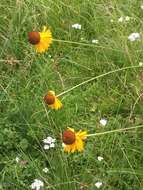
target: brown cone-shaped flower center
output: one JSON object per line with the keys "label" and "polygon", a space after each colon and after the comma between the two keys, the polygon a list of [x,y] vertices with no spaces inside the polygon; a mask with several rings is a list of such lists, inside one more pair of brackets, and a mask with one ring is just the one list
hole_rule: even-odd
{"label": "brown cone-shaped flower center", "polygon": [[50,105],[54,104],[55,100],[55,97],[53,95],[47,94],[49,95],[45,95],[44,98],[44,102],[49,105]]}
{"label": "brown cone-shaped flower center", "polygon": [[40,36],[39,32],[33,31],[34,32],[29,32],[28,35],[28,41],[33,45],[35,45],[39,43],[40,41]]}
{"label": "brown cone-shaped flower center", "polygon": [[65,144],[69,145],[74,143],[76,139],[75,133],[69,130],[65,130],[67,131],[63,132],[62,139],[64,143]]}

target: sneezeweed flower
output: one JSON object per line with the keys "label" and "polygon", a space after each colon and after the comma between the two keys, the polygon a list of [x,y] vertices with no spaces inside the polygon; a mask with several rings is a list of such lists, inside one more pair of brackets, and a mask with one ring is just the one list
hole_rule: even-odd
{"label": "sneezeweed flower", "polygon": [[96,182],[95,185],[98,189],[102,186],[102,182]]}
{"label": "sneezeweed flower", "polygon": [[47,95],[44,96],[44,100],[45,104],[47,104],[49,108],[57,110],[61,108],[62,107],[62,103],[61,102],[56,96],[54,91],[48,91]]}
{"label": "sneezeweed flower", "polygon": [[134,33],[133,33],[128,36],[128,40],[130,40],[132,42],[140,39],[140,34],[136,32]]}
{"label": "sneezeweed flower", "polygon": [[35,179],[33,183],[31,185],[31,189],[38,190],[40,190],[42,186],[43,188],[44,186],[44,184],[41,180]]}
{"label": "sneezeweed flower", "polygon": [[62,137],[64,151],[70,153],[70,152],[72,153],[77,152],[75,151],[82,152],[84,149],[84,141],[87,137],[87,132],[85,131],[81,131],[81,130],[77,132],[75,132],[73,128],[67,128],[67,130],[63,132]]}
{"label": "sneezeweed flower", "polygon": [[49,150],[50,148],[54,148],[55,146],[56,139],[53,138],[49,136],[47,138],[42,141],[45,143],[44,148],[45,150]]}
{"label": "sneezeweed flower", "polygon": [[43,29],[43,31],[42,32],[34,31],[28,33],[28,40],[30,44],[34,45],[37,52],[42,53],[46,51],[46,49],[47,51],[52,42],[52,34],[50,30],[46,28],[48,27],[44,26]]}
{"label": "sneezeweed flower", "polygon": [[81,25],[77,23],[75,24],[74,25],[73,23],[72,28],[79,29],[80,30],[81,29]]}

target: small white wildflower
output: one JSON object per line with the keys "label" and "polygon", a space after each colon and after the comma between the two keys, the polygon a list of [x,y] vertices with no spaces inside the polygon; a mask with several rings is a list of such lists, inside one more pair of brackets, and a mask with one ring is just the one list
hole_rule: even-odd
{"label": "small white wildflower", "polygon": [[99,188],[102,186],[102,182],[96,182],[95,185],[98,189]]}
{"label": "small white wildflower", "polygon": [[118,22],[123,22],[124,20],[123,16],[121,16],[118,20]]}
{"label": "small white wildflower", "polygon": [[125,21],[129,21],[130,19],[129,15],[128,17],[127,15],[125,18]]}
{"label": "small white wildflower", "polygon": [[92,43],[98,44],[100,42],[96,39],[94,39],[93,38]]}
{"label": "small white wildflower", "polygon": [[140,34],[136,32],[135,33],[131,33],[128,37],[128,41],[129,40],[132,42],[140,39]]}
{"label": "small white wildflower", "polygon": [[41,187],[44,187],[44,184],[41,180],[35,179],[33,183],[31,185],[31,189],[38,190],[40,190]]}
{"label": "small white wildflower", "polygon": [[98,161],[102,161],[104,158],[100,156],[97,157]]}
{"label": "small white wildflower", "polygon": [[44,149],[47,150],[51,148],[54,148],[55,146],[56,139],[49,136],[47,138],[43,140],[44,144],[45,142]]}
{"label": "small white wildflower", "polygon": [[49,169],[45,167],[43,170],[44,173],[48,173],[49,171]]}
{"label": "small white wildflower", "polygon": [[49,136],[47,138],[42,141],[45,143],[50,144],[52,142],[53,138]]}
{"label": "small white wildflower", "polygon": [[49,148],[54,148],[55,146],[54,142],[53,144],[52,142],[49,146],[51,147]]}
{"label": "small white wildflower", "polygon": [[101,125],[105,126],[107,124],[107,120],[106,119],[102,119],[99,121]]}
{"label": "small white wildflower", "polygon": [[112,19],[110,19],[110,22],[113,23],[115,21]]}
{"label": "small white wildflower", "polygon": [[143,62],[139,62],[139,66],[143,66]]}
{"label": "small white wildflower", "polygon": [[44,145],[44,149],[46,150],[50,149],[50,146],[48,145]]}
{"label": "small white wildflower", "polygon": [[48,57],[51,58],[52,57],[49,53]]}
{"label": "small white wildflower", "polygon": [[17,163],[21,160],[20,159],[19,157],[16,157],[15,160]]}
{"label": "small white wildflower", "polygon": [[143,5],[140,6],[143,11]]}
{"label": "small white wildflower", "polygon": [[79,39],[84,40],[84,38],[82,37]]}
{"label": "small white wildflower", "polygon": [[79,29],[80,30],[81,29],[81,25],[77,23],[75,24],[74,25],[73,23],[72,28]]}

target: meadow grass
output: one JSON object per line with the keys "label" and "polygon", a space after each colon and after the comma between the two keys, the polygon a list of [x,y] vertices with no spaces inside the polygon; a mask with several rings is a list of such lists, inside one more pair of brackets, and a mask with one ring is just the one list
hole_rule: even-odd
{"label": "meadow grass", "polygon": [[[143,10],[140,8],[142,1],[138,0],[62,0],[0,0],[0,67],[1,71],[0,76],[0,109],[1,113],[0,128],[0,161],[1,179],[0,190],[28,190],[34,179],[41,179],[45,184],[43,189],[60,190],[92,190],[97,189],[94,184],[100,180],[103,184],[101,189],[105,190],[143,190],[143,132],[142,128],[125,131],[121,133],[117,132],[93,137],[87,139],[84,153],[67,154],[62,151],[60,135],[62,131],[69,127],[86,130],[90,133],[95,133],[131,127],[139,126],[143,124],[143,101],[142,97],[143,79],[142,67],[138,67],[139,63],[143,61],[142,40],[133,42],[128,41],[128,36],[133,32],[140,32],[142,35],[143,25],[142,19],[143,15]],[[34,49],[27,41],[27,33],[35,29],[40,31],[43,25],[48,25],[51,30],[55,40],[49,50],[43,54],[37,54]],[[49,111],[43,102],[43,97],[49,90],[54,90],[57,94],[61,94],[60,98],[64,106],[60,111]],[[56,148],[46,151],[43,148],[43,144],[42,140],[48,136],[51,136],[57,139]],[[118,18],[122,16],[127,16],[131,17],[130,21],[125,23],[118,23]],[[101,118],[105,118],[109,121],[105,127],[100,126],[99,121]],[[76,23],[81,23],[82,30],[75,30],[71,26]],[[96,44],[91,43],[92,39],[98,39],[100,43]],[[97,159],[97,156],[101,156],[105,159],[100,163]],[[49,170],[48,174],[42,171],[46,166]],[[15,159],[18,155],[20,162],[16,163]],[[112,18],[115,22],[109,22]],[[89,82],[82,83],[88,80],[92,80]]]}

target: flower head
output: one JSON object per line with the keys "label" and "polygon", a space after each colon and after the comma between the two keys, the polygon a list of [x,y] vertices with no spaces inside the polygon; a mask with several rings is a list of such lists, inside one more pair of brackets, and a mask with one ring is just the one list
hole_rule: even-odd
{"label": "flower head", "polygon": [[98,161],[102,161],[104,158],[100,156],[97,157]]}
{"label": "flower head", "polygon": [[99,121],[102,126],[106,126],[107,122],[107,119],[103,119],[105,118],[102,119]]}
{"label": "flower head", "polygon": [[131,34],[130,34],[128,38],[128,40],[130,40],[132,42],[140,39],[140,34],[136,32]]}
{"label": "flower head", "polygon": [[49,136],[47,138],[43,140],[44,144],[45,142],[44,149],[47,150],[51,148],[54,148],[55,146],[56,139],[53,138]]}
{"label": "flower head", "polygon": [[73,128],[68,128],[67,130],[63,132],[62,136],[64,151],[66,152],[70,152],[74,153],[76,151],[80,152],[84,150],[84,141],[87,137],[87,132],[85,131],[81,131],[81,130],[77,132],[75,132]]}
{"label": "flower head", "polygon": [[102,186],[102,182],[96,182],[95,185],[98,189],[99,188]]}
{"label": "flower head", "polygon": [[43,29],[43,31],[42,32],[34,31],[28,33],[28,39],[29,43],[30,43],[35,46],[37,52],[41,53],[46,51],[46,49],[47,51],[49,47],[52,42],[52,36],[51,31],[47,29],[48,28],[44,26]]}
{"label": "flower head", "polygon": [[45,173],[48,173],[49,171],[49,170],[46,166],[45,169],[44,167],[42,171]]}
{"label": "flower head", "polygon": [[92,43],[98,44],[100,42],[96,39],[94,39],[93,38]]}
{"label": "flower head", "polygon": [[81,25],[77,23],[75,24],[74,25],[73,23],[72,28],[79,29],[80,30],[81,29]]}
{"label": "flower head", "polygon": [[37,179],[35,179],[33,183],[31,185],[31,189],[37,190],[41,190],[39,189],[44,186],[44,183],[41,181]]}
{"label": "flower head", "polygon": [[61,102],[56,96],[54,91],[48,91],[47,95],[44,96],[44,101],[48,106],[49,108],[57,110],[61,108],[62,107],[62,103]]}

